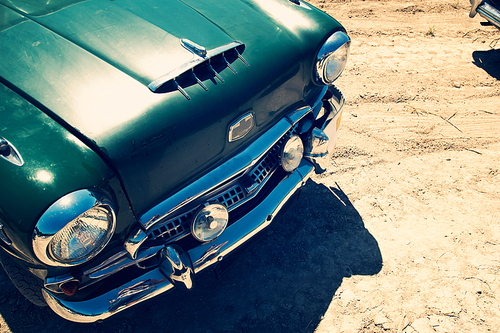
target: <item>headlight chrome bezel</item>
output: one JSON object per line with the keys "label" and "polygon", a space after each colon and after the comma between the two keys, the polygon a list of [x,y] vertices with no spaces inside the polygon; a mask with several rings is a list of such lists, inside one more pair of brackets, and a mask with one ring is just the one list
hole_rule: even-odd
{"label": "headlight chrome bezel", "polygon": [[[116,225],[116,215],[114,207],[110,200],[102,193],[99,191],[87,189],[72,192],[62,197],[50,206],[43,214],[38,221],[34,229],[32,239],[33,250],[37,258],[43,263],[50,266],[68,267],[78,265],[86,262],[95,257],[109,242],[113,236]],[[104,235],[95,243],[95,247],[86,253],[84,257],[76,260],[57,260],[50,249],[52,241],[57,234],[76,219],[81,217],[93,209],[95,209],[107,212],[108,223],[108,227]]]}
{"label": "headlight chrome bezel", "polygon": [[[335,31],[324,43],[317,55],[315,67],[315,79],[317,84],[324,85],[331,85],[340,75],[344,69],[349,55],[351,40],[349,36],[344,31]],[[328,66],[333,60],[337,65],[333,75],[327,73],[328,69]]]}

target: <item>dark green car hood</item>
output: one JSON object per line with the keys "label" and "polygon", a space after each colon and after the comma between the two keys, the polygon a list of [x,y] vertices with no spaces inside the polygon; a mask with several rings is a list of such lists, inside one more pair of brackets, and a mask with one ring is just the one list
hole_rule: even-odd
{"label": "dark green car hood", "polygon": [[[0,1],[0,76],[3,81],[90,145],[120,176],[135,212],[139,214],[222,162],[272,125],[288,111],[307,102],[321,89],[312,82],[313,60],[319,47],[331,31],[342,29],[339,23],[315,8],[299,7],[285,0],[156,1],[148,0],[137,1],[127,0],[52,1],[48,6],[40,7],[37,1]],[[222,70],[223,84],[212,78],[205,81],[208,91],[195,84],[186,88],[190,101],[177,91],[154,93],[148,87],[149,83],[188,62],[195,56],[182,47],[179,41],[184,37],[210,50],[236,41],[244,44],[243,56],[250,64],[249,68],[240,61],[233,62],[237,75],[228,70]],[[229,143],[227,138],[229,125],[248,111],[255,115],[256,126],[244,140]]]}

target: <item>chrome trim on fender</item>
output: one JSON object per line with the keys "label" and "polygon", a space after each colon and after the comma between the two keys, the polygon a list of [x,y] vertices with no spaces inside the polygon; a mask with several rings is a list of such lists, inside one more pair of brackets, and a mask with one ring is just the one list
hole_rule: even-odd
{"label": "chrome trim on fender", "polygon": [[0,137],[0,157],[9,162],[17,166],[21,166],[24,165],[24,161],[22,157],[16,148],[9,141],[2,137]]}
{"label": "chrome trim on fender", "polygon": [[[259,205],[229,227],[213,242],[201,245],[188,251],[189,259],[193,263],[193,270],[196,274],[217,262],[269,225],[286,203],[298,189],[302,187],[315,169],[309,161],[303,160],[299,167],[287,177],[281,181]],[[162,273],[160,268],[156,268],[133,280],[100,296],[84,301],[70,301],[61,299],[54,293],[46,289],[42,289],[45,300],[52,310],[65,319],[77,322],[93,322],[105,319],[140,302],[147,300],[169,290],[174,287],[167,277]],[[176,267],[188,267],[185,262],[188,258],[179,254],[178,258],[183,262],[176,263]],[[213,251],[215,245],[218,251]]]}

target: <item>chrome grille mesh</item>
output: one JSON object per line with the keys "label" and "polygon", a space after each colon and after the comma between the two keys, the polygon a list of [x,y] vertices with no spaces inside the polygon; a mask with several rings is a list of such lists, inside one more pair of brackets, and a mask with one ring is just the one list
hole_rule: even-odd
{"label": "chrome grille mesh", "polygon": [[[173,219],[158,222],[148,233],[148,239],[161,239],[166,242],[175,240],[190,233],[190,226],[198,207],[183,215],[177,217]],[[281,148],[288,139],[297,132],[297,124],[279,139],[277,143],[272,147],[252,170],[249,175],[252,180],[258,185],[263,184],[279,166]],[[237,181],[234,185],[216,194],[204,198],[205,202],[216,201],[224,205],[229,210],[246,199],[248,194],[244,187]]]}
{"label": "chrome grille mesh", "polygon": [[226,191],[217,197],[216,200],[220,203],[228,208],[232,206],[245,198],[245,193],[243,190],[241,186],[237,185],[232,188]]}
{"label": "chrome grille mesh", "polygon": [[286,141],[293,135],[297,133],[297,125],[292,128],[284,135],[281,138],[270,150],[250,175],[253,181],[260,185],[276,168],[277,168],[280,162],[280,157],[281,149]]}

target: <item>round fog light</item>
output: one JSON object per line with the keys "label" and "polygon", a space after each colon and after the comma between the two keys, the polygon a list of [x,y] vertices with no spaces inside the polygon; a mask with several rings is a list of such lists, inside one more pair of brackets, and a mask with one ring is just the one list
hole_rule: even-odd
{"label": "round fog light", "polygon": [[281,164],[284,170],[288,172],[294,171],[299,165],[301,161],[303,156],[304,148],[302,141],[299,136],[293,135],[285,144],[281,152]]}
{"label": "round fog light", "polygon": [[228,219],[228,212],[225,206],[218,204],[210,204],[205,207],[199,211],[196,215],[192,224],[191,230],[194,237],[198,240],[203,242],[210,241],[218,237],[225,229],[227,225]]}

